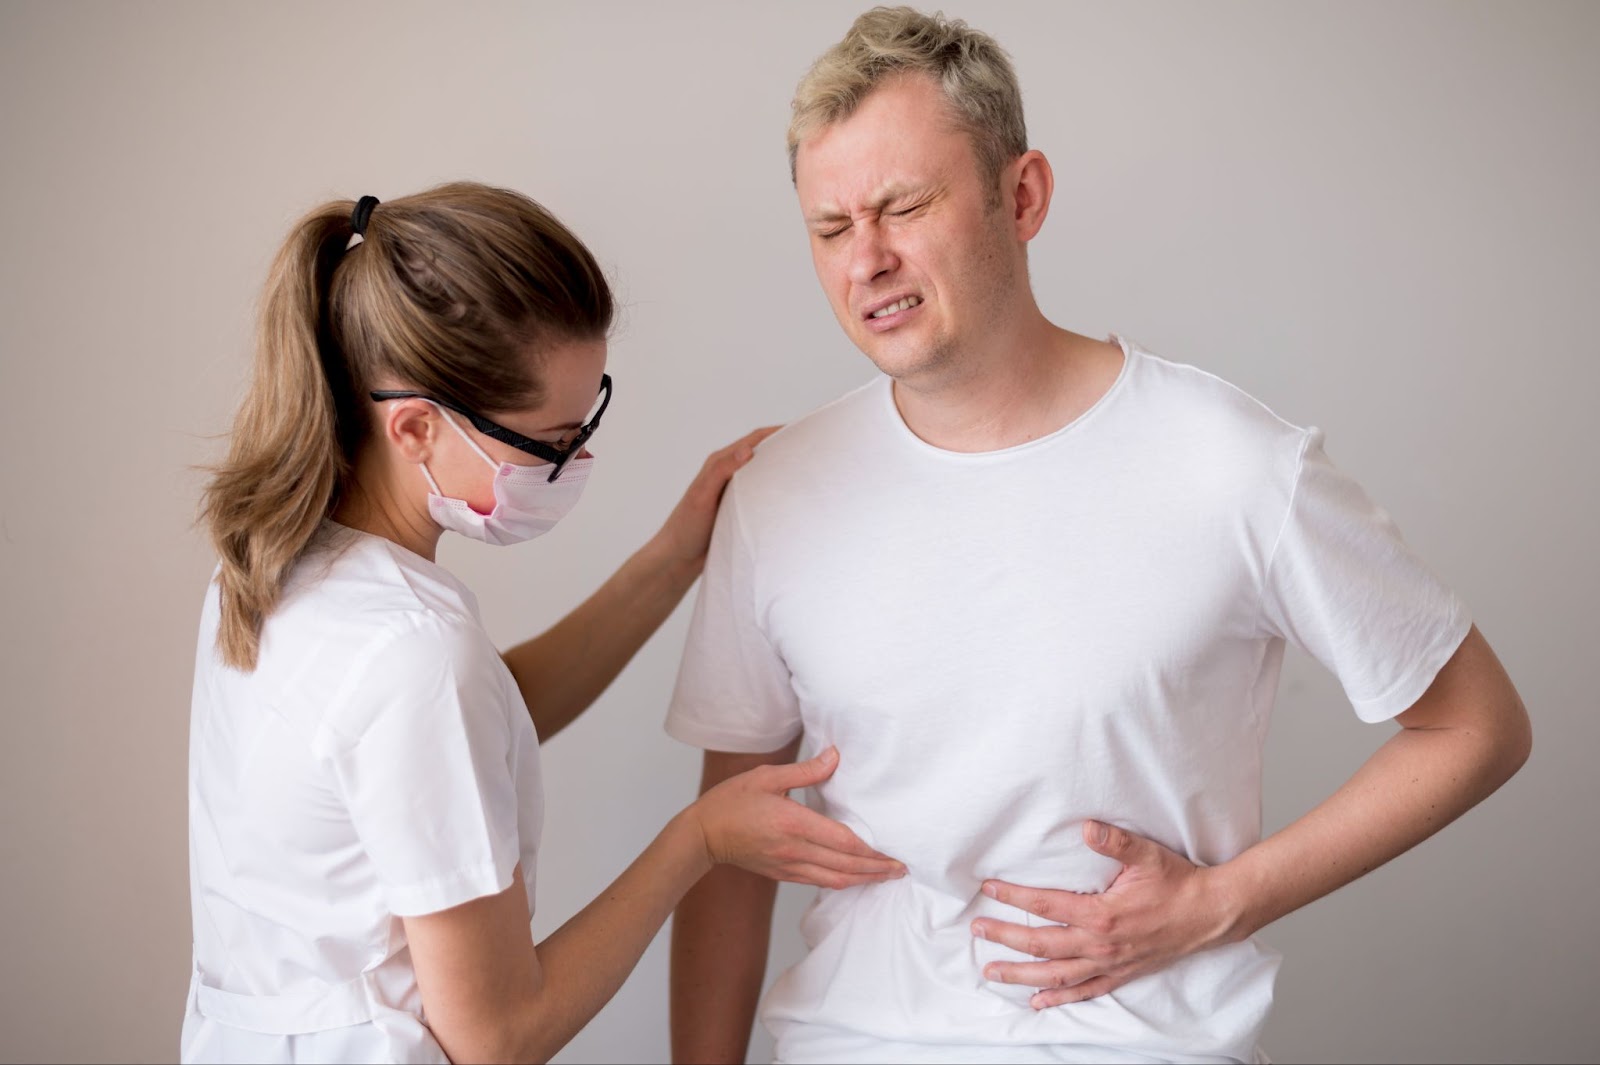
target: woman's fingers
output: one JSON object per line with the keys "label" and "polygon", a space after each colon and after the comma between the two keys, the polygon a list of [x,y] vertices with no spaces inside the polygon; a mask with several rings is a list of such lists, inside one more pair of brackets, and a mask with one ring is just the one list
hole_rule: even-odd
{"label": "woman's fingers", "polygon": [[[788,812],[790,817],[789,830],[823,852],[886,863],[899,871],[896,875],[903,875],[904,865],[870,846],[848,827],[800,804],[793,804]],[[831,746],[813,758],[793,764],[773,766],[766,770],[766,784],[781,792],[814,785],[828,779],[839,766],[839,754],[836,747]]]}
{"label": "woman's fingers", "polygon": [[656,541],[668,560],[699,565],[704,561],[721,497],[732,475],[753,457],[755,447],[781,426],[769,426],[754,431],[708,457],[657,535]]}
{"label": "woman's fingers", "polygon": [[713,459],[722,456],[731,456],[742,461],[747,459],[753,455],[754,450],[760,443],[783,427],[783,425],[761,427],[752,431],[732,444],[713,455]]}
{"label": "woman's fingers", "polygon": [[816,785],[830,778],[839,764],[839,753],[836,747],[831,746],[812,758],[799,762],[768,767],[764,772],[764,778],[775,791],[782,792]]}
{"label": "woman's fingers", "polygon": [[815,757],[799,763],[757,766],[708,790],[696,804],[713,861],[732,863],[769,877],[829,887],[849,886],[905,876],[905,865],[871,847],[846,826],[787,798],[787,791],[827,780],[839,763],[838,751],[831,747]]}
{"label": "woman's fingers", "polygon": [[759,428],[746,435],[740,442],[752,449],[757,446],[763,441],[784,427],[781,425],[773,425]]}
{"label": "woman's fingers", "polygon": [[769,426],[755,430],[731,444],[709,455],[686,494],[687,498],[694,501],[701,507],[713,510],[728,482],[736,471],[752,459],[755,447],[783,426]]}
{"label": "woman's fingers", "polygon": [[795,831],[803,838],[812,843],[843,854],[894,861],[894,859],[870,846],[848,827],[815,811],[800,805],[793,813]]}
{"label": "woman's fingers", "polygon": [[886,857],[875,857],[842,851],[818,844],[807,842],[796,846],[793,862],[814,865],[842,873],[854,874],[879,880],[898,878],[906,874],[905,867],[899,862]]}
{"label": "woman's fingers", "polygon": [[732,444],[710,455],[703,468],[702,475],[719,491],[737,470],[753,458],[755,448],[768,437],[779,430],[783,426],[768,426],[753,431]]}
{"label": "woman's fingers", "polygon": [[763,425],[758,429],[752,429],[724,448],[725,453],[742,454],[749,456],[762,441],[782,429],[782,425]]}
{"label": "woman's fingers", "polygon": [[724,480],[753,457],[755,448],[764,440],[783,427],[781,426],[767,426],[753,431],[729,445],[711,454],[703,465],[703,474],[715,478],[719,476]]}
{"label": "woman's fingers", "polygon": [[796,862],[784,866],[774,874],[776,879],[835,890],[879,882],[886,878],[881,876],[842,872],[825,866],[803,862]]}

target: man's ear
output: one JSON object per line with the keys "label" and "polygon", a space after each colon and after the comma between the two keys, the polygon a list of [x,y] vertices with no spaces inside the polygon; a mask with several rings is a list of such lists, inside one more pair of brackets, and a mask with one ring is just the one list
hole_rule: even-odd
{"label": "man's ear", "polygon": [[1017,158],[1002,171],[1002,181],[1009,184],[1013,209],[1013,222],[1017,239],[1025,244],[1040,231],[1047,215],[1053,193],[1053,171],[1043,152],[1036,150],[1030,150]]}

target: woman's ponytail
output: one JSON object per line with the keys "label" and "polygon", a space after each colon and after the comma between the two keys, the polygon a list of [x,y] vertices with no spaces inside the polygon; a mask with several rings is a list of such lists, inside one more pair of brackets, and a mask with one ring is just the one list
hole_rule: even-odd
{"label": "woman's ponytail", "polygon": [[217,646],[224,663],[245,671],[254,670],[263,622],[278,602],[286,577],[340,497],[358,435],[349,370],[331,337],[326,307],[331,276],[352,234],[349,203],[332,203],[301,220],[273,262],[260,311],[254,375],[235,421],[228,456],[215,469],[203,496],[201,513],[220,561],[219,583],[221,614]]}

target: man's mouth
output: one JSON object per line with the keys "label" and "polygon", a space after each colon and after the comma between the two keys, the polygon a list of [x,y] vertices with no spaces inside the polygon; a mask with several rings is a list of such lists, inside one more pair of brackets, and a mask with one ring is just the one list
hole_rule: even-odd
{"label": "man's mouth", "polygon": [[872,311],[866,316],[870,319],[878,319],[886,317],[892,314],[918,306],[922,301],[920,297],[911,295],[889,303]]}

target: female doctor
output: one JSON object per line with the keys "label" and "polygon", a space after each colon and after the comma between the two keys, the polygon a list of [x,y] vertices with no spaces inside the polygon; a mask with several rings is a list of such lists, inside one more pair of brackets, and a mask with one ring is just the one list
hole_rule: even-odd
{"label": "female doctor", "polygon": [[612,393],[604,362],[613,298],[589,250],[541,206],[513,192],[462,182],[380,205],[374,198],[328,204],[301,220],[276,258],[264,295],[254,378],[234,424],[229,453],[207,486],[201,513],[221,561],[203,607],[193,698],[189,782],[194,964],[180,1048],[184,1061],[430,1061],[547,1060],[615,993],[678,900],[714,863],[729,862],[771,877],[839,888],[899,876],[904,869],[838,825],[787,799],[786,791],[827,779],[838,755],[755,771],[717,786],[672,819],[637,860],[593,902],[537,946],[529,931],[543,808],[538,745],[583,712],[673,609],[700,571],[721,489],[764,434],[758,431],[711,457],[660,531],[587,601],[545,634],[499,654],[480,623],[473,594],[433,559],[444,530],[502,546],[539,536],[572,508],[596,459],[584,449]]}

